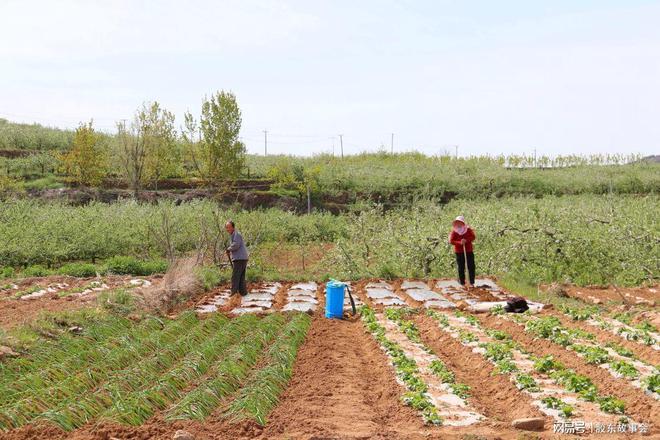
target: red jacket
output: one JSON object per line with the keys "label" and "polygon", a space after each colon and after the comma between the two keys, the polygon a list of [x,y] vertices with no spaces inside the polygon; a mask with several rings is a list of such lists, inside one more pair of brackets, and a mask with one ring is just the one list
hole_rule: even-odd
{"label": "red jacket", "polygon": [[464,239],[466,240],[465,247],[466,252],[473,252],[473,247],[472,243],[476,238],[474,231],[468,227],[467,231],[462,235],[458,234],[456,231],[452,230],[449,236],[449,243],[455,246],[454,247],[455,253],[463,253],[463,245],[461,244],[461,240]]}

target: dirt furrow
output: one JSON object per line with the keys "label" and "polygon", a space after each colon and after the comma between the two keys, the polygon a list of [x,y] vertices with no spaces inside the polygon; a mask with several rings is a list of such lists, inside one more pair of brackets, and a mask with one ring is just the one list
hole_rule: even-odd
{"label": "dirt furrow", "polygon": [[427,429],[414,411],[400,403],[401,388],[396,382],[385,355],[367,333],[359,321],[342,321],[316,318],[310,329],[305,343],[300,349],[289,386],[282,396],[280,403],[271,414],[263,435],[267,437],[301,438],[318,437],[382,438],[421,437]]}
{"label": "dirt furrow", "polygon": [[[468,384],[471,388],[471,395],[470,402],[475,408],[491,419],[504,423],[508,426],[513,419],[532,417],[545,417],[538,409],[533,406],[531,398],[518,390],[515,386],[506,376],[493,374],[493,365],[481,356],[472,352],[470,348],[463,345],[447,333],[440,330],[437,323],[431,317],[420,315],[414,320],[420,331],[423,342],[432,349],[441,360],[454,372],[457,381]],[[550,424],[552,419],[547,418]]]}
{"label": "dirt furrow", "polygon": [[[652,423],[660,419],[660,404],[656,401],[625,381],[614,378],[607,370],[588,364],[575,353],[545,339],[536,339],[531,335],[525,332],[523,327],[515,323],[493,315],[479,315],[478,318],[482,325],[494,329],[499,329],[508,333],[527,350],[536,356],[552,355],[567,367],[591,378],[603,394],[613,395],[623,400],[626,405],[626,414],[639,422]],[[655,433],[658,428],[653,428]]]}

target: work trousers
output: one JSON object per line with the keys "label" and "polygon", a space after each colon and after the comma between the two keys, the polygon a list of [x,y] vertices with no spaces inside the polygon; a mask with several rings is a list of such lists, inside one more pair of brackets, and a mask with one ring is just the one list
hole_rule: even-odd
{"label": "work trousers", "polygon": [[475,279],[475,267],[474,252],[467,252],[466,254],[462,253],[456,253],[456,260],[457,264],[459,281],[461,285],[465,285],[465,264],[466,260],[465,255],[467,255],[467,263],[469,275],[470,284],[474,287]]}
{"label": "work trousers", "polygon": [[247,294],[246,277],[246,271],[248,260],[233,260],[233,266],[231,282],[231,294],[239,293],[243,296]]}

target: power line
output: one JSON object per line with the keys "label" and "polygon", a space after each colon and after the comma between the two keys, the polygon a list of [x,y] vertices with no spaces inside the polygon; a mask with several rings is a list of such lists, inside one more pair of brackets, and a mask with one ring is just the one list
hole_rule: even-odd
{"label": "power line", "polygon": [[267,130],[263,130],[264,136],[264,156],[267,156],[267,150],[268,136],[268,132]]}
{"label": "power line", "polygon": [[342,160],[344,158],[343,143],[343,134],[339,134],[341,149],[341,156]]}

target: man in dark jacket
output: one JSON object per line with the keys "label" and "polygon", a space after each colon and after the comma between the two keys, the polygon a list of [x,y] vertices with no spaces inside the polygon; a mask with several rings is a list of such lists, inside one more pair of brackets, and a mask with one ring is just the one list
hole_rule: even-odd
{"label": "man in dark jacket", "polygon": [[247,295],[246,276],[246,271],[249,255],[240,232],[235,229],[235,223],[229,219],[225,226],[226,231],[230,234],[230,245],[226,250],[232,262],[233,272],[232,270],[231,289],[231,294],[239,293],[243,296]]}

